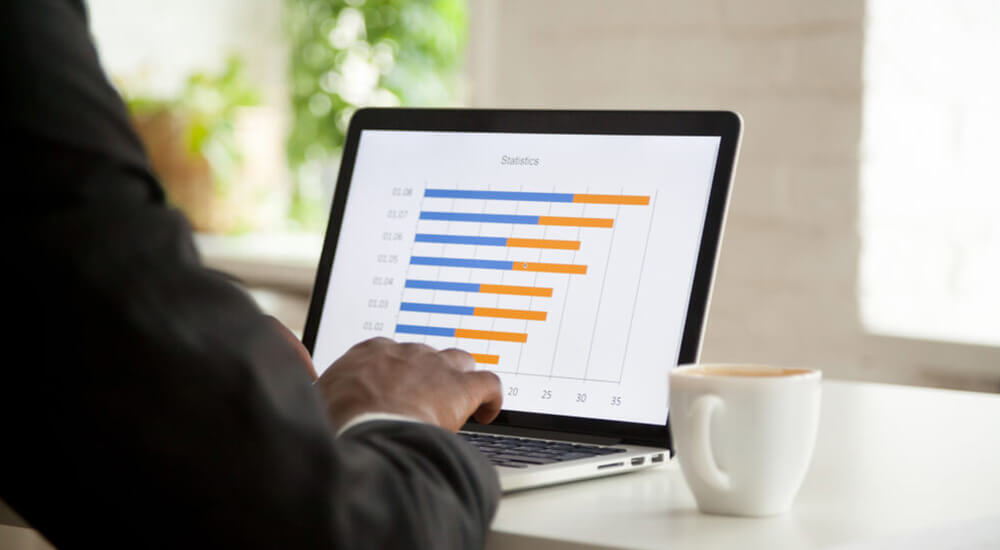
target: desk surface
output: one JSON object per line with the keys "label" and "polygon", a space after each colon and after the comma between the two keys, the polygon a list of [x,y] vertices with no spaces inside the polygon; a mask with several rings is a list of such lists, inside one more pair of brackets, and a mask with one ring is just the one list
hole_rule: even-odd
{"label": "desk surface", "polygon": [[918,531],[981,518],[995,518],[995,529],[1000,530],[1000,396],[899,386],[824,381],[820,431],[812,464],[792,510],[786,515],[765,520],[701,515],[676,463],[637,473],[512,494],[503,499],[488,544],[489,549],[634,548],[819,548]]}
{"label": "desk surface", "polygon": [[[818,443],[811,467],[792,510],[787,515],[762,520],[701,515],[677,466],[672,464],[638,473],[524,492],[504,497],[487,546],[492,550],[509,548],[559,550],[574,548],[796,548],[818,548],[940,527],[978,518],[994,518],[992,525],[1000,531],[1000,396],[921,388],[825,381]],[[33,534],[30,530],[0,525],[0,547],[46,548],[37,537],[20,545],[14,542]]]}

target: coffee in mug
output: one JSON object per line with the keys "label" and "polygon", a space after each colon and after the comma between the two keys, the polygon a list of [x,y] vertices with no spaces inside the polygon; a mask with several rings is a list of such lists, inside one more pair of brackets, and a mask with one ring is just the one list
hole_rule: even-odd
{"label": "coffee in mug", "polygon": [[803,480],[812,456],[819,419],[821,371],[812,369],[779,367],[762,365],[714,364],[677,367],[670,375],[670,423],[674,446],[684,476],[701,510],[707,513],[748,516],[766,516],[784,513],[788,510]]}

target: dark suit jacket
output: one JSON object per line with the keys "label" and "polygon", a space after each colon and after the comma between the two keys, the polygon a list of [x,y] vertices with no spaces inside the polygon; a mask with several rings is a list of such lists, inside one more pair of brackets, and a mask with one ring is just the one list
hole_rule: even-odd
{"label": "dark suit jacket", "polygon": [[120,100],[101,72],[80,0],[5,0],[0,3],[0,97],[4,194],[4,271],[7,325],[0,383],[0,496],[59,547],[471,548],[481,546],[500,493],[493,468],[478,454],[445,430],[417,423],[377,422],[362,424],[335,440],[319,400],[294,353],[247,296],[223,276],[201,267],[184,217],[167,206]]}

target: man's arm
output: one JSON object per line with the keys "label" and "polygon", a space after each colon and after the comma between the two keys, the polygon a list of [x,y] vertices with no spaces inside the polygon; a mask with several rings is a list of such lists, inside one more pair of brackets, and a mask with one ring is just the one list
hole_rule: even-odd
{"label": "man's arm", "polygon": [[[184,547],[217,545],[228,547],[462,548],[480,546],[499,495],[494,471],[480,455],[443,429],[430,424],[375,421],[361,424],[334,438],[338,399],[322,398],[302,367],[302,358],[249,299],[225,277],[200,266],[185,219],[165,206],[121,103],[99,71],[79,1],[27,0],[1,3],[5,32],[0,34],[0,72],[3,76],[2,129],[7,147],[3,164],[13,193],[4,218],[12,245],[6,275],[13,308],[6,310],[16,325],[0,383],[0,415],[5,425],[0,464],[0,496],[58,546]],[[415,357],[412,349],[398,366],[425,368],[446,378],[442,365],[424,365],[432,356]],[[466,402],[497,400],[492,389],[480,395],[470,388]],[[331,375],[356,372],[349,364],[327,370]],[[355,413],[367,410],[356,403],[345,408]],[[482,414],[495,414],[495,403]]]}

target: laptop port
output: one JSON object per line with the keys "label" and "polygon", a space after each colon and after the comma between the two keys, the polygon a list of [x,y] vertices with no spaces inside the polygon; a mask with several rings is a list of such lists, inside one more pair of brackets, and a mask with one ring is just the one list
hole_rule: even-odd
{"label": "laptop port", "polygon": [[617,462],[613,463],[609,463],[600,465],[596,468],[599,470],[604,469],[624,466],[624,462]]}
{"label": "laptop port", "polygon": [[645,457],[636,457],[631,459],[631,465],[634,466],[639,466],[645,463]]}
{"label": "laptop port", "polygon": [[664,453],[654,455],[651,459],[651,463],[662,463],[664,460]]}

